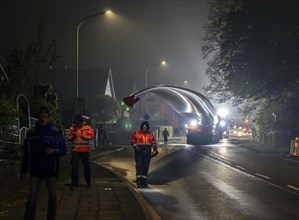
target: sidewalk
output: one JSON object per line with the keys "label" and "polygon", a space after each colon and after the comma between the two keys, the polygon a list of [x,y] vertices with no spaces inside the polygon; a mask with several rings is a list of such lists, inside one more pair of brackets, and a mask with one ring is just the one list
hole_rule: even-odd
{"label": "sidewalk", "polygon": [[299,157],[297,156],[293,156],[289,155],[290,147],[288,146],[275,147],[263,144],[260,143],[251,139],[252,138],[244,139],[230,138],[231,143],[232,143],[251,150],[257,153],[263,153],[273,155],[271,156],[286,158],[299,161]]}
{"label": "sidewalk", "polygon": [[[137,194],[129,183],[125,182],[110,171],[92,162],[91,164],[92,182],[92,186],[87,188],[83,176],[83,168],[80,163],[80,184],[78,189],[74,190],[70,190],[70,172],[71,168],[69,154],[61,161],[61,170],[57,184],[57,200],[58,198],[56,220],[134,220],[153,219],[144,202]],[[18,195],[19,204],[12,208],[6,216],[0,215],[0,220],[21,220],[23,217],[27,193],[21,190]],[[36,220],[42,220],[46,219],[47,207],[47,193],[45,184],[43,184],[40,191],[36,216]],[[121,149],[118,147],[108,146],[110,147],[102,147],[91,151],[91,158],[100,156],[101,154],[106,154],[110,151]]]}

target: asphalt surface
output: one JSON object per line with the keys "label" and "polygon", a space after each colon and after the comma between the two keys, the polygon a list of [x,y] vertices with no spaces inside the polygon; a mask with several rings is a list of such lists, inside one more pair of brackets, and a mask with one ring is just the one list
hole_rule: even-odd
{"label": "asphalt surface", "polygon": [[[56,220],[100,220],[134,220],[160,219],[159,216],[147,201],[143,199],[132,186],[126,182],[120,177],[103,167],[92,162],[91,165],[92,183],[91,187],[87,187],[83,177],[82,164],[80,164],[80,179],[79,188],[75,190],[70,190],[70,172],[71,168],[69,155],[64,157],[61,163],[61,170],[57,184],[57,196],[58,200]],[[6,211],[0,215],[0,220],[22,220],[25,209],[25,203],[28,191],[22,189],[13,196],[19,201],[17,204],[10,204]],[[41,188],[39,196],[36,216],[36,220],[41,220],[46,219],[47,207],[47,193],[45,183]],[[91,158],[95,159],[117,151],[123,148],[110,145],[109,147],[101,147],[91,151]],[[2,206],[1,210],[4,210]]]}
{"label": "asphalt surface", "polygon": [[[247,219],[253,218],[258,219],[288,219],[288,216],[296,216],[296,203],[288,206],[284,203],[293,202],[298,203],[298,197],[292,197],[284,195],[276,188],[269,190],[269,186],[256,186],[257,179],[243,175],[238,175],[222,165],[217,166],[204,158],[194,157],[190,150],[184,151],[185,157],[175,157],[183,152],[180,152],[162,145],[159,147],[162,154],[152,160],[149,188],[140,190],[135,188],[135,178],[133,152],[129,146],[115,146],[101,147],[91,151],[92,167],[92,187],[86,187],[83,176],[81,164],[80,169],[80,187],[74,191],[70,190],[70,156],[64,158],[62,162],[62,169],[58,182],[58,195],[57,220],[61,220],[128,219],[136,219],[140,220],[147,219]],[[298,160],[298,157],[289,157],[287,148],[274,148],[256,143],[250,140],[246,142],[231,138],[232,143],[248,149],[253,152],[271,155],[271,156],[288,160]],[[22,219],[24,213],[26,198],[28,191],[22,189],[15,194],[19,202],[10,205],[6,212],[0,214],[0,219],[7,220],[15,220]],[[36,220],[46,219],[47,196],[45,184],[40,190]],[[283,202],[286,214],[276,211],[269,214],[264,209],[256,211],[261,207],[280,210]],[[170,143],[184,144],[184,139],[170,140]],[[251,196],[257,193],[261,194],[258,200],[254,200]],[[217,159],[217,154],[209,155],[212,159]],[[232,209],[236,201],[239,205],[237,209]],[[196,167],[200,170],[206,169],[206,173],[196,171]],[[235,190],[250,187],[244,195],[244,190]],[[126,160],[121,160],[122,154],[126,154]],[[225,193],[231,199],[227,199],[224,195],[218,196]],[[210,173],[219,173],[215,177]],[[265,196],[268,198],[261,204]],[[191,168],[188,164],[194,162]],[[193,172],[198,172],[197,175],[192,175]],[[219,176],[226,178],[219,180]],[[201,150],[200,154],[205,155]]]}
{"label": "asphalt surface", "polygon": [[[299,203],[298,190],[298,158],[288,156],[289,150],[288,146],[274,148],[269,146],[259,144],[249,139],[233,138],[229,140],[224,140],[218,144],[202,146],[186,145],[184,139],[172,141],[167,145],[159,145],[160,154],[152,160],[149,175],[149,188],[139,190],[143,197],[149,201],[159,213],[162,219],[170,220],[178,220],[185,219],[196,220],[201,219],[206,220],[223,219],[232,220],[271,219],[280,220],[299,219],[298,207]],[[134,185],[134,154],[128,145],[121,151],[114,154],[99,158],[96,162],[106,167],[126,179],[130,184]]]}

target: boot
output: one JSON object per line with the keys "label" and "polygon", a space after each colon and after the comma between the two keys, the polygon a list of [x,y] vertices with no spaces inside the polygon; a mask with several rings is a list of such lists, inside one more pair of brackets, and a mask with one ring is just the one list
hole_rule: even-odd
{"label": "boot", "polygon": [[148,187],[147,182],[147,178],[142,177],[141,180],[141,187],[143,188],[147,188]]}
{"label": "boot", "polygon": [[138,188],[141,188],[142,184],[142,178],[141,177],[137,177],[136,182]]}

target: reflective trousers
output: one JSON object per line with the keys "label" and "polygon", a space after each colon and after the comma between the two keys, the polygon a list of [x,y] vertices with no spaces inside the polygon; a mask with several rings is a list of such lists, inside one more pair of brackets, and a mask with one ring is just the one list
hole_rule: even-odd
{"label": "reflective trousers", "polygon": [[137,185],[140,181],[144,182],[141,184],[146,184],[147,175],[148,175],[149,168],[151,157],[151,146],[138,146],[139,149],[135,149],[135,155],[136,169]]}
{"label": "reflective trousers", "polygon": [[24,220],[35,220],[36,210],[38,195],[42,181],[43,179],[45,182],[47,187],[48,193],[48,201],[47,216],[47,220],[55,220],[56,210],[56,205],[57,201],[56,194],[56,176],[40,178],[42,177],[39,177],[31,176],[30,178],[29,195],[27,201],[25,213],[24,218]]}
{"label": "reflective trousers", "polygon": [[71,152],[71,156],[72,172],[72,185],[78,185],[79,181],[79,158],[82,161],[84,169],[84,174],[85,180],[87,184],[90,184],[91,175],[90,168],[90,161],[89,152]]}

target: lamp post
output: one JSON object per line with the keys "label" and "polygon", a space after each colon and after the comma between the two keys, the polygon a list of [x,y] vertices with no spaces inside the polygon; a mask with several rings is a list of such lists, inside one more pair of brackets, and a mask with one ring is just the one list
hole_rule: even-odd
{"label": "lamp post", "polygon": [[151,65],[146,69],[145,74],[145,86],[147,89],[148,85],[148,73],[151,68],[155,66],[162,65],[166,65],[166,61],[162,61],[158,63],[155,63]]}
{"label": "lamp post", "polygon": [[76,98],[80,97],[79,96],[79,64],[79,31],[81,26],[86,20],[99,16],[106,14],[108,14],[112,12],[110,11],[105,11],[92,15],[88,16],[84,18],[78,23],[76,31]]}
{"label": "lamp post", "polygon": [[[166,61],[162,60],[164,61],[158,62],[160,63],[155,63],[147,67],[146,71],[145,72],[145,86],[147,89],[148,85],[148,73],[151,68],[155,66],[162,65],[166,65]],[[145,103],[145,110],[147,116],[147,94],[146,92]]]}

